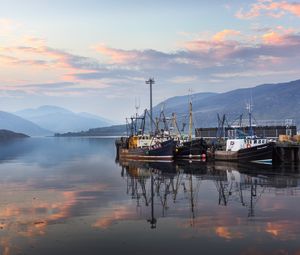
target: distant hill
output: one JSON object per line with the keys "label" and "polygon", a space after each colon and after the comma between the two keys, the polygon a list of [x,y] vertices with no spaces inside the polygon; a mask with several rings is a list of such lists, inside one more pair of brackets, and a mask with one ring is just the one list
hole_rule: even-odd
{"label": "distant hill", "polygon": [[[257,87],[233,90],[225,93],[211,94],[203,97],[203,93],[196,94],[192,95],[194,123],[196,127],[210,127],[217,126],[217,114],[226,114],[229,120],[233,120],[243,113],[246,119],[246,103],[252,99],[253,109],[253,115],[256,120],[278,120],[293,119],[299,128],[300,126],[300,80],[290,82],[275,84],[265,84],[257,86]],[[171,98],[153,108],[156,116],[160,110],[160,105],[164,103],[165,115],[170,116],[174,111],[178,116],[178,120],[185,118],[185,122],[187,120],[188,112],[188,96],[183,96],[176,102],[179,104],[169,104],[168,102],[175,98]],[[201,100],[198,96],[202,96]]]}
{"label": "distant hill", "polygon": [[199,93],[190,95],[178,96],[172,97],[160,103],[156,106],[153,109],[153,111],[156,115],[159,114],[159,113],[162,108],[169,109],[174,109],[172,108],[181,109],[186,109],[188,106],[190,96],[191,98],[192,96],[192,100],[196,102],[210,97],[215,95],[219,95],[216,93],[212,93],[208,92],[206,93]]}
{"label": "distant hill", "polygon": [[0,132],[0,141],[13,139],[18,138],[26,138],[30,136],[20,133],[16,133],[9,130],[5,130],[1,129]]}
{"label": "distant hill", "polygon": [[95,119],[101,121],[105,123],[107,123],[107,125],[111,125],[115,124],[113,125],[117,124],[116,122],[105,118],[101,117],[97,115],[84,112],[81,112],[76,114],[82,117],[93,119]]}
{"label": "distant hill", "polygon": [[112,125],[114,126],[104,127],[100,128],[90,129],[86,131],[76,132],[69,132],[61,134],[55,134],[55,136],[78,136],[115,136],[126,135],[126,126],[124,125]]}
{"label": "distant hill", "polygon": [[54,134],[50,131],[42,128],[32,122],[22,118],[13,114],[2,111],[0,111],[0,129],[10,130],[14,132],[21,133],[23,133],[30,136],[44,136],[51,135]]}
{"label": "distant hill", "polygon": [[67,131],[75,132],[85,130],[92,128],[108,126],[112,125],[113,123],[112,121],[102,118],[98,116],[87,113],[75,113],[64,108],[53,106],[46,105],[40,107],[36,109],[27,109],[14,113],[21,117],[31,121],[36,124],[46,129],[56,132],[69,132]]}
{"label": "distant hill", "polygon": [[[194,127],[215,127],[218,125],[217,114],[226,114],[228,120],[232,121],[237,118],[240,114],[244,114],[244,118],[247,118],[246,109],[246,105],[252,98],[253,110],[253,115],[256,120],[280,120],[293,119],[297,125],[298,131],[300,126],[300,80],[275,84],[265,84],[250,88],[238,89],[223,93],[198,93],[192,95]],[[170,116],[175,112],[180,126],[184,122],[188,123],[189,101],[189,95],[170,98],[162,102],[153,108],[153,115],[158,116],[163,107],[166,116]],[[126,129],[125,125],[115,126],[114,134],[119,130],[119,135],[123,133]],[[96,132],[103,134],[110,129],[98,128]],[[92,135],[93,132],[86,131],[85,135]]]}

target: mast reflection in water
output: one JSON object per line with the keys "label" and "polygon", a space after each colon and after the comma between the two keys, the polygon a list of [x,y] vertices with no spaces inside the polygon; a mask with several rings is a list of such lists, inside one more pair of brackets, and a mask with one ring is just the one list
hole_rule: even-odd
{"label": "mast reflection in water", "polygon": [[[278,215],[280,210],[288,212],[290,208],[285,208],[285,204],[290,206],[294,203],[288,197],[296,197],[300,196],[299,177],[297,172],[284,174],[277,171],[272,166],[252,164],[243,165],[238,163],[218,162],[214,164],[209,164],[201,162],[179,162],[175,163],[163,162],[140,162],[127,161],[119,162],[122,168],[122,175],[127,185],[127,192],[136,202],[137,209],[151,207],[151,217],[149,221],[152,228],[156,227],[157,219],[165,217],[186,218],[189,214],[189,226],[206,227],[211,224],[216,230],[216,234],[229,239],[242,238],[245,233],[239,232],[231,232],[230,228],[235,229],[235,224],[242,225],[242,221],[259,220],[266,219],[265,231],[277,237],[284,234],[287,239],[290,231],[293,237],[300,233],[292,225],[290,230],[284,228],[289,226],[287,219],[290,215]],[[273,201],[278,195],[286,201]],[[284,217],[280,222],[274,223],[278,217]],[[291,224],[299,225],[298,219],[293,223],[292,215]],[[254,213],[258,206],[258,214]],[[223,214],[224,218],[219,216]]]}

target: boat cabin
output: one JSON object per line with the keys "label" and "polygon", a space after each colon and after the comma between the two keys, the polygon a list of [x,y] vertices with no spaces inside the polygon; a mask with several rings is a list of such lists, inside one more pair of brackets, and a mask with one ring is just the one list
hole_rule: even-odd
{"label": "boat cabin", "polygon": [[149,147],[156,143],[156,138],[154,138],[149,135],[134,135],[136,136],[131,136],[129,139],[129,148],[138,148]]}
{"label": "boat cabin", "polygon": [[265,144],[269,143],[268,142],[268,140],[263,138],[256,138],[251,137],[247,138],[247,137],[243,139],[228,139],[226,143],[226,151],[237,151],[241,149],[244,149],[253,147]]}

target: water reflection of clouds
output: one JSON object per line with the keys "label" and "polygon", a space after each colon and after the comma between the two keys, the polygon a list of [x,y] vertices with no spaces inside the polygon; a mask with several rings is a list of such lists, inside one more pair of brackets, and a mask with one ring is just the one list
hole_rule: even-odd
{"label": "water reflection of clouds", "polygon": [[[227,222],[226,219],[222,220],[215,217],[204,216],[202,217],[197,217],[192,220],[185,220],[187,221],[180,220],[177,225],[183,230],[182,235],[183,238],[186,239],[190,238],[196,235],[199,237],[209,237],[213,238],[218,237],[225,240],[248,239],[255,235],[262,240],[270,237],[275,240],[282,241],[289,241],[298,240],[299,236],[299,231],[300,225],[298,221],[288,220],[283,220],[268,222],[269,221],[250,222],[245,219],[235,224],[231,221]],[[193,228],[193,232],[188,231]],[[234,215],[231,216],[234,218]]]}
{"label": "water reflection of clouds", "polygon": [[232,231],[230,228],[222,226],[219,226],[215,228],[215,231],[216,235],[222,238],[229,239],[239,239],[244,237],[244,235],[239,231]]}
{"label": "water reflection of clouds", "polygon": [[130,205],[121,205],[117,206],[113,206],[104,211],[100,218],[97,219],[95,223],[92,224],[92,227],[103,229],[107,229],[113,225],[114,224],[121,221],[125,221],[137,219],[138,217],[136,213]]}
{"label": "water reflection of clouds", "polygon": [[16,247],[19,238],[26,238],[29,240],[34,241],[34,237],[45,235],[49,225],[52,225],[75,216],[74,211],[74,207],[80,207],[86,200],[93,199],[92,197],[83,197],[83,193],[102,192],[107,189],[107,185],[103,185],[99,184],[92,187],[87,186],[77,187],[75,191],[65,191],[52,189],[36,190],[32,190],[27,186],[20,187],[20,184],[16,184],[17,190],[15,191],[6,191],[6,187],[1,187],[0,191],[3,197],[10,197],[9,201],[4,201],[0,206],[0,225],[2,232],[1,243],[3,255],[4,254],[10,255],[11,247]]}
{"label": "water reflection of clouds", "polygon": [[299,238],[299,234],[300,224],[298,221],[284,220],[279,220],[281,221],[271,222],[267,222],[265,226],[265,231],[273,237],[274,239],[283,241],[294,240],[298,240]]}

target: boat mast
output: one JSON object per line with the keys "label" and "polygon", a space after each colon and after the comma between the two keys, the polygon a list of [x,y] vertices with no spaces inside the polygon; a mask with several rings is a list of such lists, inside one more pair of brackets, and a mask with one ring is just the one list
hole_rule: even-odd
{"label": "boat mast", "polygon": [[249,119],[249,135],[250,137],[253,136],[253,132],[252,121],[252,105],[250,100],[250,104],[249,102],[246,107],[248,111]]}
{"label": "boat mast", "polygon": [[192,98],[191,100],[192,96],[191,94],[192,92],[191,88],[189,91],[190,92],[189,101],[189,141],[193,140],[192,139],[192,124],[193,126],[192,119]]}
{"label": "boat mast", "polygon": [[174,128],[176,131],[175,136],[176,134],[177,139],[179,136],[180,140],[182,137],[178,127],[176,117],[176,113],[172,113],[172,122],[173,122],[172,124]]}
{"label": "boat mast", "polygon": [[135,129],[135,133],[137,134],[138,133],[137,126],[138,122],[137,124],[138,118],[138,111],[140,107],[140,98],[137,99],[135,96],[135,104],[136,114],[135,118],[136,116],[135,120],[136,118]]}
{"label": "boat mast", "polygon": [[151,133],[153,133],[153,127],[152,118],[153,120],[152,111],[152,85],[155,84],[154,78],[149,78],[149,80],[145,81],[145,83],[150,85],[150,114],[151,122],[150,120],[151,124]]}

